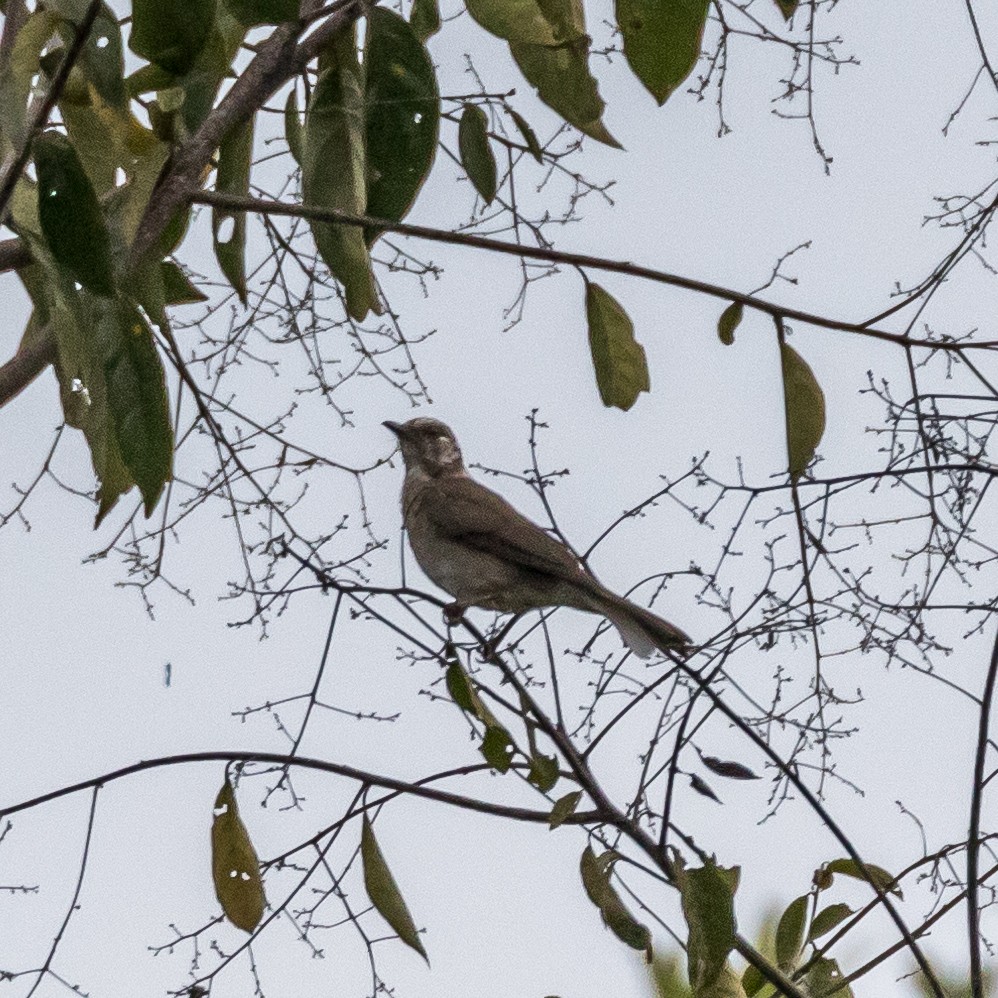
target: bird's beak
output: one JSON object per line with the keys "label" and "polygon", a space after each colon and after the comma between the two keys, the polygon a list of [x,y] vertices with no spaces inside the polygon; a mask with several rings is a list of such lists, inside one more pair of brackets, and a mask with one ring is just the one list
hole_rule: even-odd
{"label": "bird's beak", "polygon": [[382,425],[388,429],[400,439],[402,438],[404,432],[401,425],[393,421],[384,421]]}

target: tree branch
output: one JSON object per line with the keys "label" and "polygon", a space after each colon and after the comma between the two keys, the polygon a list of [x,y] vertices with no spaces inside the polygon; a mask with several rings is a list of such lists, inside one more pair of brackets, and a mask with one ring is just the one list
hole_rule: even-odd
{"label": "tree branch", "polygon": [[0,367],[0,407],[2,407],[30,384],[56,357],[56,345],[54,336],[47,326],[32,343],[26,344],[22,343],[13,358]]}

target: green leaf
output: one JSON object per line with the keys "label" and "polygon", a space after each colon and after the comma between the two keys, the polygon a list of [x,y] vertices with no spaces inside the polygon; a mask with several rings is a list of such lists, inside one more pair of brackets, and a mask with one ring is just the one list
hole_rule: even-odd
{"label": "green leaf", "polygon": [[[414,30],[402,17],[383,7],[373,7],[368,11],[364,66],[366,77],[365,118],[367,215],[397,222],[408,213],[430,170],[436,151],[439,123],[439,94],[432,62]],[[369,246],[379,233],[375,230],[365,234]]]}
{"label": "green leaf", "polygon": [[580,873],[587,895],[600,911],[604,923],[623,942],[630,947],[645,952],[647,960],[651,961],[651,935],[647,927],[637,921],[628,910],[610,881],[610,871],[618,855],[611,850],[598,858],[588,845],[580,858]]}
{"label": "green leaf", "polygon": [[[246,212],[228,212],[223,209],[212,208],[212,228],[215,256],[223,272],[244,306],[247,302],[245,267]],[[232,129],[220,146],[215,187],[222,193],[243,196],[248,195],[252,159],[255,116],[251,115],[245,122]]]}
{"label": "green leaf", "polygon": [[265,904],[265,897],[257,855],[239,813],[232,786],[227,777],[214,803],[214,819],[212,827],[212,870],[216,894],[225,914],[233,924],[251,934],[261,920]]}
{"label": "green leaf", "polygon": [[[903,894],[901,888],[895,884],[895,878],[887,871],[881,867],[865,862],[865,868],[873,882],[879,887],[882,892],[889,892],[895,894],[898,898],[903,900]],[[829,862],[824,869],[831,874],[836,873],[866,882],[868,882],[868,878],[856,863],[850,858],[842,858]]]}
{"label": "green leaf", "polygon": [[782,970],[790,972],[796,968],[804,941],[804,933],[807,914],[808,896],[804,894],[791,902],[783,913],[778,924],[775,943],[777,963]]}
{"label": "green leaf", "polygon": [[823,393],[810,367],[792,347],[784,343],[781,347],[781,356],[789,472],[794,482],[803,475],[811,461],[825,429],[825,401]]}
{"label": "green leaf", "polygon": [[529,152],[538,163],[543,165],[543,151],[534,131],[528,123],[520,114],[510,107],[506,106],[506,110],[510,114],[518,128],[523,138]]}
{"label": "green leaf", "polygon": [[372,904],[402,941],[418,952],[429,963],[428,958],[405,901],[387,864],[375,837],[371,823],[365,813],[362,826],[361,849],[365,887]]}
{"label": "green leaf", "polygon": [[752,998],[768,983],[761,973],[755,965],[748,965],[743,973],[741,980],[741,985],[747,997]]}
{"label": "green leaf", "polygon": [[195,286],[181,267],[173,261],[162,261],[160,265],[164,290],[165,301],[167,305],[193,304],[207,301],[208,297]]}
{"label": "green leaf", "polygon": [[566,821],[575,811],[582,796],[582,791],[573,791],[558,799],[552,808],[549,820],[549,829],[554,830]]}
{"label": "green leaf", "polygon": [[828,906],[817,913],[812,922],[808,934],[808,941],[817,939],[831,931],[844,920],[853,914],[853,910],[849,905],[842,903],[836,903]]}
{"label": "green leaf", "polygon": [[739,868],[720,868],[711,860],[700,868],[687,869],[680,856],[676,856],[673,865],[676,884],[681,893],[682,907],[689,931],[687,951],[689,980],[695,994],[705,994],[720,981],[735,940],[736,925],[733,907],[733,901],[739,878]]}
{"label": "green leaf", "polygon": [[843,985],[843,976],[836,960],[825,957],[821,957],[812,964],[805,977],[807,993],[812,998],[822,998],[826,995],[834,995],[838,998],[853,998],[853,993],[849,985]]}
{"label": "green leaf", "polygon": [[557,783],[559,776],[558,758],[537,753],[532,756],[528,779],[533,784],[543,793],[549,792]]}
{"label": "green leaf", "polygon": [[799,5],[799,0],[774,0],[785,20],[790,20]]}
{"label": "green leaf", "polygon": [[230,73],[233,61],[246,32],[246,28],[232,16],[224,5],[219,5],[216,11],[214,21],[209,23],[205,39],[196,58],[188,71],[175,80],[173,84],[183,89],[184,99],[179,112],[187,132],[192,133],[202,124],[214,105],[221,83]]}
{"label": "green leaf", "polygon": [[114,289],[110,246],[106,223],[92,185],[71,142],[59,132],[47,131],[35,141],[34,156],[38,180],[38,211],[42,231],[55,260],[70,272],[85,288],[98,294],[111,295]]}
{"label": "green leaf", "polygon": [[632,407],[639,394],[650,390],[650,380],[644,348],[634,339],[632,323],[621,305],[600,286],[586,280],[586,306],[589,340],[597,384],[603,404],[608,407],[614,406],[626,411]]}
{"label": "green leaf", "polygon": [[32,82],[40,67],[41,50],[52,37],[60,18],[52,11],[39,9],[30,14],[17,33],[8,61],[0,80],[0,133],[14,148],[21,149],[27,137],[27,103],[32,90]]}
{"label": "green leaf", "polygon": [[624,54],[633,71],[660,106],[692,72],[700,56],[701,44],[710,0],[616,0],[616,16],[623,38]]}
{"label": "green leaf", "polygon": [[497,167],[494,155],[489,144],[488,133],[488,121],[485,112],[477,105],[465,104],[459,126],[459,148],[462,165],[476,190],[486,204],[490,204],[495,197],[497,186]]}
{"label": "green leaf", "polygon": [[499,724],[491,724],[487,728],[480,751],[492,768],[496,769],[500,773],[505,774],[510,768],[513,743],[508,731]]}
{"label": "green leaf", "polygon": [[409,23],[416,37],[423,43],[439,31],[441,23],[439,9],[437,0],[414,0],[410,14]]}
{"label": "green leaf", "polygon": [[612,147],[620,148],[620,145],[602,123],[602,115],[605,105],[599,94],[597,85],[588,68],[589,43],[587,35],[557,47],[510,41],[510,51],[528,82],[537,89],[539,98],[568,122],[584,133]]}
{"label": "green leaf", "polygon": [[213,26],[216,4],[215,0],[132,0],[132,28],[129,40],[130,49],[144,59],[178,75],[187,73],[194,65],[197,57],[207,42]]}
{"label": "green leaf", "polygon": [[130,98],[135,98],[147,93],[169,88],[174,85],[177,77],[160,66],[153,64],[146,64],[127,77],[125,82],[127,91]]}
{"label": "green leaf", "polygon": [[[364,215],[366,204],[366,176],[362,72],[357,56],[354,25],[335,36],[326,52],[327,62],[312,93],[305,123],[302,174],[304,198],[306,205]],[[361,227],[314,221],[309,221],[318,249],[329,270],[344,286],[349,315],[361,321],[369,311],[381,312],[367,247]]]}
{"label": "green leaf", "polygon": [[296,90],[292,87],[285,102],[284,117],[285,136],[290,152],[300,167],[303,156],[303,132],[298,108]]}
{"label": "green leaf", "polygon": [[300,14],[300,0],[223,0],[230,13],[246,27],[251,27],[262,24],[278,24],[290,21],[298,21]]}
{"label": "green leaf", "polygon": [[547,17],[538,0],[468,0],[466,6],[473,19],[492,34],[508,41],[554,47],[564,41],[576,39],[583,32],[569,33],[571,38],[558,38],[556,28]]}
{"label": "green leaf", "polygon": [[702,755],[700,757],[704,765],[714,773],[729,778],[743,780],[754,780],[759,778],[752,770],[740,763]]}
{"label": "green leaf", "polygon": [[665,956],[656,953],[649,970],[654,990],[654,998],[693,998],[682,972],[680,958],[672,954]]}
{"label": "green leaf", "polygon": [[121,454],[143,497],[146,517],[150,516],[172,471],[173,437],[163,368],[156,350],[151,330],[136,307],[121,300],[105,321],[116,323],[116,330],[107,330],[107,339],[113,343],[117,333],[117,341],[104,363],[109,408]]}
{"label": "green leaf", "polygon": [[732,302],[722,313],[718,321],[717,333],[723,345],[733,345],[735,331],[742,320],[743,312],[743,302]]}

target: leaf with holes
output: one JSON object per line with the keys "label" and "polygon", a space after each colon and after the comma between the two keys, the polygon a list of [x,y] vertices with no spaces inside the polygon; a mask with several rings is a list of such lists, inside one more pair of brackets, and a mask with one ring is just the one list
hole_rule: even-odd
{"label": "leaf with holes", "polygon": [[[326,64],[311,95],[304,131],[302,178],[305,203],[310,206],[363,215],[366,207],[367,168],[365,159],[363,75],[357,54],[354,25],[336,35],[325,53]],[[310,225],[320,253],[329,270],[344,287],[349,314],[359,322],[371,311],[380,314],[381,310],[364,235],[360,227],[311,220]]]}
{"label": "leaf with holes", "polygon": [[632,407],[640,393],[650,391],[650,380],[644,348],[635,340],[631,321],[622,306],[600,286],[586,280],[586,307],[590,348],[598,387],[603,404],[608,407],[613,406],[626,411]]}
{"label": "leaf with holes", "polygon": [[702,38],[709,8],[709,0],[616,0],[616,17],[623,39],[624,54],[631,68],[659,104],[663,104],[692,72],[700,56]]}
{"label": "leaf with holes", "polygon": [[11,150],[20,148],[27,139],[27,121],[28,101],[32,91],[32,83],[40,68],[41,51],[55,31],[59,18],[53,11],[39,9],[31,13],[20,28],[16,35],[0,79],[0,136]]}
{"label": "leaf with holes", "polygon": [[824,433],[826,416],[824,395],[810,367],[794,349],[786,344],[780,344],[789,474],[794,482],[804,474]]}
{"label": "leaf with holes", "polygon": [[537,753],[532,756],[527,779],[543,793],[549,792],[557,783],[559,776],[559,770],[557,758]]}
{"label": "leaf with holes", "polygon": [[676,855],[673,862],[673,870],[676,884],[681,893],[682,909],[689,929],[687,951],[689,979],[695,994],[711,994],[710,989],[722,980],[729,954],[734,946],[736,926],[733,905],[733,900],[740,876],[739,867],[723,868],[710,861],[698,868],[688,869],[680,856]]}
{"label": "leaf with holes", "polygon": [[459,124],[459,151],[462,165],[476,190],[486,204],[491,204],[496,195],[497,183],[497,167],[494,155],[489,144],[487,116],[481,108],[475,105],[465,104]]}
{"label": "leaf with holes", "polygon": [[500,773],[505,774],[510,768],[513,745],[512,739],[508,731],[499,724],[490,724],[487,728],[480,750],[488,763]]}
{"label": "leaf with holes", "polygon": [[46,131],[35,141],[34,154],[38,180],[38,212],[42,232],[53,256],[82,286],[95,293],[110,296],[114,291],[110,244],[106,222],[92,185],[73,146],[65,136],[55,131]]}
{"label": "leaf with holes", "polygon": [[[247,302],[245,267],[246,225],[246,213],[212,208],[212,227],[214,251],[220,267],[244,306]],[[246,122],[234,127],[221,144],[216,175],[216,190],[226,194],[244,196],[248,194],[252,158],[255,115],[251,115]]]}
{"label": "leaf with holes", "polygon": [[[431,168],[437,146],[440,101],[434,69],[426,50],[410,24],[394,12],[382,7],[373,7],[368,11],[364,64],[366,77],[365,128],[367,192],[366,213],[374,217],[397,222],[408,213]],[[378,230],[367,230],[366,237],[369,246],[377,238]]]}
{"label": "leaf with holes", "polygon": [[184,74],[191,69],[209,37],[215,17],[216,0],[132,0],[132,26],[129,42],[130,49],[141,57],[175,74]]}
{"label": "leaf with holes", "polygon": [[365,815],[363,819],[361,842],[361,852],[365,887],[373,905],[402,941],[418,952],[429,963],[428,957],[420,939],[410,912],[377,842],[369,818]]}
{"label": "leaf with holes", "polygon": [[853,998],[853,993],[849,985],[844,983],[844,979],[836,960],[825,957],[819,957],[810,965],[805,978],[807,993],[811,998],[833,998]]}
{"label": "leaf with holes", "polygon": [[216,894],[225,914],[233,924],[247,932],[253,932],[261,920],[265,905],[265,897],[257,855],[239,813],[231,783],[227,777],[215,800],[212,830],[212,868]]}
{"label": "leaf with holes", "polygon": [[739,302],[733,302],[723,311],[718,321],[717,333],[723,345],[731,345],[734,341],[734,334],[742,319],[743,313],[743,304]]}
{"label": "leaf with holes", "polygon": [[[127,96],[124,78],[124,66],[122,33],[117,16],[107,3],[102,2],[79,57],[77,66],[104,101],[122,111],[127,107]],[[49,4],[66,20],[60,28],[60,34],[67,48],[74,41],[75,27],[87,15],[91,0],[49,0]]]}

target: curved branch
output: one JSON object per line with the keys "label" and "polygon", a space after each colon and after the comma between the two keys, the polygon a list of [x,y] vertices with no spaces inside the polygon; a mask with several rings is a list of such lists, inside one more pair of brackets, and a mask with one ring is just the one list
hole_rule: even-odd
{"label": "curved branch", "polygon": [[56,357],[56,345],[54,336],[46,326],[30,344],[22,343],[15,355],[0,367],[0,407],[6,404],[30,384]]}

